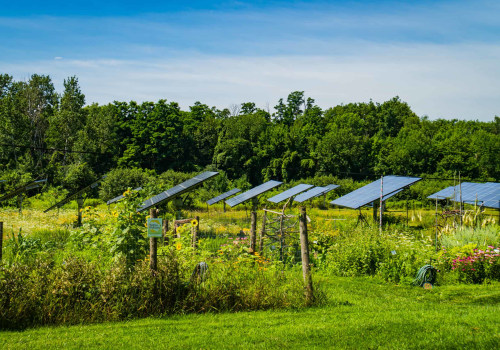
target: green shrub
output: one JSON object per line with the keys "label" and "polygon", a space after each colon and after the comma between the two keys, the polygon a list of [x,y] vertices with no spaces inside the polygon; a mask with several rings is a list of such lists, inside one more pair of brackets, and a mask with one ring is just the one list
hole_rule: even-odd
{"label": "green shrub", "polygon": [[386,280],[394,282],[407,281],[414,277],[419,268],[435,255],[431,245],[402,232],[382,232],[372,229],[356,229],[338,235],[326,253],[326,267],[332,273],[339,276],[379,275]]}

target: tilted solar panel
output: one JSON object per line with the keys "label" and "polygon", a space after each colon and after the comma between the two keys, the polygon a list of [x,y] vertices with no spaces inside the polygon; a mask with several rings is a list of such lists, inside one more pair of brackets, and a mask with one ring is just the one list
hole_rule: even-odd
{"label": "tilted solar panel", "polygon": [[436,199],[440,200],[453,197],[454,196],[455,186],[450,186],[437,192],[427,197],[429,199]]}
{"label": "tilted solar panel", "polygon": [[305,184],[300,184],[298,185],[272,197],[267,200],[274,203],[278,203],[285,200],[309,189],[314,186],[313,185]]}
{"label": "tilted solar panel", "polygon": [[60,207],[72,200],[72,199],[77,197],[85,192],[90,189],[97,187],[102,180],[106,178],[106,174],[100,178],[100,179],[76,192],[68,196],[64,199],[45,210],[44,213],[46,213],[51,210],[57,207]]}
{"label": "tilted solar panel", "polygon": [[146,200],[142,204],[137,210],[138,212],[143,211],[159,204],[165,201],[170,200],[181,194],[182,194],[191,190],[205,181],[219,174],[216,172],[206,171],[184,182],[156,195],[151,198]]}
{"label": "tilted solar panel", "polygon": [[272,180],[255,187],[226,201],[226,202],[231,208],[246,201],[268,191],[273,188],[278,186],[283,183],[278,181]]}
{"label": "tilted solar panel", "polygon": [[[381,194],[381,179],[373,182],[329,203],[336,205],[356,209],[380,198]],[[408,177],[391,175],[383,177],[383,198],[393,194],[397,191],[413,184],[422,179],[415,177]]]}
{"label": "tilted solar panel", "polygon": [[212,205],[233,195],[241,191],[240,189],[236,188],[233,189],[217,196],[211,199],[206,202],[208,205]]}
{"label": "tilted solar panel", "polygon": [[[123,194],[107,201],[106,204],[109,205],[114,203],[124,198],[124,196]],[[143,189],[141,188],[143,187],[139,187],[132,190],[133,192],[137,192]]]}
{"label": "tilted solar panel", "polygon": [[500,199],[500,183],[477,183],[465,182],[460,185],[452,186],[446,188],[428,197],[432,199],[436,199],[436,195],[440,199],[449,198],[453,201],[458,202],[461,200],[466,203],[472,204],[476,203],[485,207],[499,208],[498,202]]}
{"label": "tilted solar panel", "polygon": [[495,208],[500,210],[500,183],[491,183],[491,192],[490,192],[482,197],[482,204],[484,207]]}
{"label": "tilted solar panel", "polygon": [[318,186],[311,189],[306,192],[302,193],[296,197],[295,197],[294,201],[299,202],[303,202],[310,199],[323,195],[338,187],[339,187],[339,185],[331,184],[323,187]]}
{"label": "tilted solar panel", "polygon": [[[461,198],[463,202],[467,203],[472,204],[476,203],[485,207],[488,207],[500,209],[499,207],[500,195],[500,183],[493,183],[467,183],[466,187],[462,183],[462,194]],[[452,200],[456,202],[460,202],[460,195],[456,195]]]}
{"label": "tilted solar panel", "polygon": [[27,184],[19,187],[15,189],[9,193],[5,195],[0,198],[0,201],[3,201],[9,199],[26,191],[40,187],[45,183],[47,182],[47,179],[40,179],[42,180],[37,180]]}

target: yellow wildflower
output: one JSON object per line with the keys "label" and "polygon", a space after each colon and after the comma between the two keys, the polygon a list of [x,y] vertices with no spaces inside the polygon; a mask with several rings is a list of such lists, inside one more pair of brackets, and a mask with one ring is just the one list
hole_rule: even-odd
{"label": "yellow wildflower", "polygon": [[198,225],[198,221],[195,219],[194,218],[191,222],[192,227],[193,226],[197,226]]}
{"label": "yellow wildflower", "polygon": [[182,245],[179,241],[176,245],[176,250],[179,250],[177,251],[181,250],[182,246]]}

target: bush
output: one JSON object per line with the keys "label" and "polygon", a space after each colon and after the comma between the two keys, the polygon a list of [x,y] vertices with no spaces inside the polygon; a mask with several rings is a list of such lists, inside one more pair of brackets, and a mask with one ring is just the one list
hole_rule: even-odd
{"label": "bush", "polygon": [[155,172],[151,170],[136,168],[117,168],[110,171],[100,185],[99,196],[103,201],[107,201],[123,193],[128,188],[146,187],[150,183],[154,181]]}
{"label": "bush", "polygon": [[470,243],[460,247],[455,246],[448,250],[444,247],[439,254],[439,261],[441,268],[445,271],[452,272],[458,281],[464,283],[482,283],[486,280],[495,280],[500,281],[500,247],[489,246],[483,249],[479,249],[475,243]]}
{"label": "bush", "polygon": [[388,281],[397,282],[403,281],[408,282],[412,280],[419,268],[435,255],[432,247],[429,243],[423,242],[405,233],[396,231],[379,233],[376,229],[355,229],[348,232],[344,232],[338,235],[326,253],[326,268],[332,273],[339,276],[377,275]]}

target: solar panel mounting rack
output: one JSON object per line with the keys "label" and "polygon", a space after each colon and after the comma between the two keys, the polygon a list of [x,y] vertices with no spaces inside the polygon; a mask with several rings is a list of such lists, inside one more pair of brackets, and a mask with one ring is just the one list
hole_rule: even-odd
{"label": "solar panel mounting rack", "polygon": [[323,187],[319,186],[318,186],[311,189],[306,192],[302,193],[296,197],[295,197],[294,201],[298,202],[300,203],[310,199],[318,197],[325,194],[338,187],[339,187],[339,185],[331,184]]}
{"label": "solar panel mounting rack", "polygon": [[[106,204],[109,205],[114,203],[124,198],[124,194],[120,195],[107,201]],[[138,187],[132,190],[133,192],[137,192],[143,189],[141,188],[143,187]]]}
{"label": "solar panel mounting rack", "polygon": [[[374,201],[380,198],[381,194],[381,180],[379,179],[354,191],[332,201],[331,204],[357,209]],[[390,175],[383,177],[383,190],[382,197],[386,199],[395,194],[399,191],[421,180],[421,178]]]}
{"label": "solar panel mounting rack", "polygon": [[211,199],[210,199],[206,202],[208,205],[212,205],[217,203],[241,191],[240,189],[236,188],[221,194]]}
{"label": "solar panel mounting rack", "polygon": [[136,210],[139,212],[143,211],[159,204],[163,202],[171,200],[177,196],[189,191],[201,184],[205,181],[219,174],[218,172],[206,171],[180,184],[173,187],[150,198],[143,202],[141,206]]}
{"label": "solar panel mounting rack", "polygon": [[87,191],[94,188],[98,186],[101,181],[106,178],[106,174],[99,179],[91,184],[72,194],[68,196],[59,202],[50,207],[43,212],[46,213],[51,210],[55,208],[59,208],[73,199],[76,198]]}
{"label": "solar panel mounting rack", "polygon": [[286,200],[303,192],[310,189],[310,188],[314,187],[313,185],[305,184],[300,184],[298,185],[293,187],[268,199],[268,201],[275,203],[278,203],[282,201]]}
{"label": "solar panel mounting rack", "polygon": [[47,182],[47,179],[40,179],[19,187],[15,189],[9,193],[5,195],[0,198],[0,202],[14,197],[23,193],[29,190],[34,189],[40,187],[45,183]]}
{"label": "solar panel mounting rack", "polygon": [[234,197],[225,202],[231,207],[233,207],[255,197],[272,189],[282,184],[280,181],[270,180],[245,192]]}

